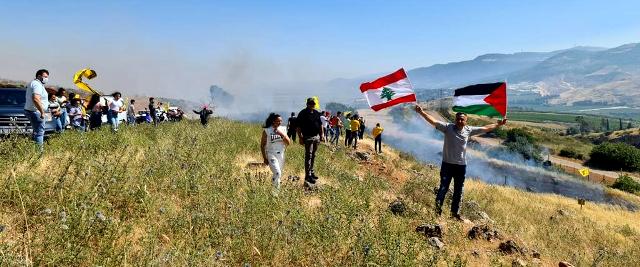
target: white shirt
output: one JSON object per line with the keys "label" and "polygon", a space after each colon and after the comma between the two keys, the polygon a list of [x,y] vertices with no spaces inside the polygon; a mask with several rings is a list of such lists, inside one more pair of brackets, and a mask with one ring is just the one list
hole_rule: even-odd
{"label": "white shirt", "polygon": [[122,98],[118,99],[120,100],[112,100],[109,104],[109,109],[116,112],[119,112],[121,108],[122,107],[124,106],[124,102]]}
{"label": "white shirt", "polygon": [[127,110],[127,115],[131,116],[135,116],[135,108],[134,104],[130,104]]}
{"label": "white shirt", "polygon": [[28,85],[25,97],[26,99],[24,109],[30,111],[38,111],[38,110],[33,101],[33,95],[37,94],[40,95],[40,103],[42,107],[46,110],[49,106],[48,98],[48,94],[44,86],[41,81],[35,79]]}
{"label": "white shirt", "polygon": [[[285,149],[285,144],[283,139],[282,136],[278,135],[273,127],[269,127],[264,129],[265,132],[267,137],[267,141],[266,145],[265,150],[268,153],[284,153]],[[277,127],[283,133],[287,132],[286,131],[286,127],[282,126]]]}
{"label": "white shirt", "polygon": [[326,128],[328,127],[329,121],[325,116],[320,116],[320,119],[323,127]]}

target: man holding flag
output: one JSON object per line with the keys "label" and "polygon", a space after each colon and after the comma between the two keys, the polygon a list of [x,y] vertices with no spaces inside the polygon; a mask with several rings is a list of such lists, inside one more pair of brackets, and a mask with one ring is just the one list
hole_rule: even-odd
{"label": "man holding flag", "polygon": [[[454,188],[451,209],[452,217],[463,220],[459,212],[459,208],[462,196],[463,188],[466,172],[466,148],[469,137],[475,135],[486,133],[494,130],[507,123],[506,114],[506,84],[502,83],[496,84],[484,85],[475,85],[456,90],[454,98],[454,111],[458,111],[456,115],[455,123],[449,123],[438,121],[432,116],[423,111],[421,107],[416,104],[415,111],[438,130],[444,133],[443,157],[440,174],[440,184],[436,198],[436,213],[441,216],[442,210],[442,206],[452,178],[454,182]],[[460,110],[464,110],[470,113],[485,115],[502,115],[503,119],[496,123],[487,125],[483,127],[467,126],[467,114]]]}

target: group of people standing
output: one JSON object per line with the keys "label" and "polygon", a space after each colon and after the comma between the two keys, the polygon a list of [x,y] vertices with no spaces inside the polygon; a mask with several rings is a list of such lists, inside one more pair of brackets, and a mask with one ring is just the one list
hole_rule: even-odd
{"label": "group of people standing", "polygon": [[[323,129],[324,136],[327,137],[323,142],[337,146],[343,130],[344,128],[345,137],[344,146],[356,149],[358,140],[362,140],[366,129],[364,118],[356,114],[345,113],[338,111],[334,116],[328,111],[319,112],[320,116],[321,125]],[[286,128],[286,133],[289,138],[295,142],[296,140],[296,130],[298,126],[298,118],[294,112],[292,112],[288,120]],[[382,131],[378,131],[376,136],[381,140],[381,135]],[[379,127],[379,122],[376,126]]]}
{"label": "group of people standing", "polygon": [[[45,132],[45,124],[50,113],[51,120],[55,122],[55,132],[62,133],[68,125],[73,129],[80,131],[90,131],[101,127],[103,123],[102,118],[106,114],[107,122],[113,131],[117,133],[121,120],[118,115],[126,110],[126,121],[130,124],[136,124],[136,111],[134,98],[126,107],[121,92],[113,92],[110,98],[96,93],[92,94],[87,102],[78,94],[72,92],[67,94],[65,88],[58,88],[55,94],[49,94],[45,86],[49,79],[49,70],[41,69],[36,72],[36,78],[28,84],[26,92],[24,110],[26,116],[29,120],[32,127],[32,137],[42,152]],[[158,120],[156,113],[157,108],[153,97],[149,98],[148,121],[157,124]]]}

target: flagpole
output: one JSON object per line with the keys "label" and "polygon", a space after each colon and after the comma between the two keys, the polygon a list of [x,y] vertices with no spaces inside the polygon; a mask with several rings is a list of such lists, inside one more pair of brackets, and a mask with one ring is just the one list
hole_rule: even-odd
{"label": "flagpole", "polygon": [[[415,88],[412,83],[407,72],[405,71],[406,75],[407,73],[406,78],[407,80],[412,89],[414,89],[414,93],[416,97],[416,101],[415,104],[418,105],[419,101],[418,102],[417,95],[415,89]],[[403,70],[404,72],[404,68],[400,68]]]}

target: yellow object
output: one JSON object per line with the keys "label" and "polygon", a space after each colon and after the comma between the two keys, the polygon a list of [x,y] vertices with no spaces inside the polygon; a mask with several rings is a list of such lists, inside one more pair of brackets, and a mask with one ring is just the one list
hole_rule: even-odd
{"label": "yellow object", "polygon": [[318,96],[313,96],[312,98],[314,99],[315,105],[314,109],[318,110],[319,112],[320,110],[320,105]]}
{"label": "yellow object", "polygon": [[350,127],[352,131],[358,131],[360,127],[360,122],[358,120],[355,119],[351,120],[351,124],[350,122],[351,127]]}
{"label": "yellow object", "polygon": [[170,107],[170,103],[168,102],[166,102],[164,106],[164,112],[167,113],[168,113]]}
{"label": "yellow object", "polygon": [[588,168],[583,168],[585,169],[581,169],[580,168],[579,173],[584,177],[590,176],[589,175],[590,172]]}
{"label": "yellow object", "polygon": [[92,79],[96,77],[97,77],[97,73],[94,70],[90,69],[83,69],[75,73],[73,80],[74,84],[80,89],[93,94],[99,94],[98,92],[89,86],[89,85],[82,81],[83,76],[84,77],[88,79]]}
{"label": "yellow object", "polygon": [[377,126],[373,129],[372,133],[374,138],[381,134],[384,130],[382,127]]}

